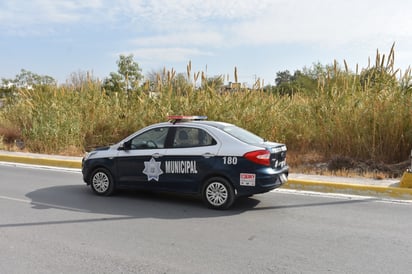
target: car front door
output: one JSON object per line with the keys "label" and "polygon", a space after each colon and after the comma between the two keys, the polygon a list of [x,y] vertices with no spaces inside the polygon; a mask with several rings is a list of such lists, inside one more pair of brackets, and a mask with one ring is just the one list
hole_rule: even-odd
{"label": "car front door", "polygon": [[158,183],[163,173],[163,172],[160,166],[160,162],[166,153],[165,143],[169,132],[169,127],[158,127],[156,128],[150,129],[128,140],[123,144],[123,148],[119,152],[116,158],[117,175],[118,183],[122,185],[147,188],[159,188]]}

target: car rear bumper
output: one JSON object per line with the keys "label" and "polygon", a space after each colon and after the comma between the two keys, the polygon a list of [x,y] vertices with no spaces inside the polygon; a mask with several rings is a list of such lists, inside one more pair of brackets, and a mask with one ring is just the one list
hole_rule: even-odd
{"label": "car rear bumper", "polygon": [[268,192],[281,186],[287,182],[288,179],[289,169],[287,165],[280,170],[267,169],[265,172],[259,173],[256,174],[255,183],[246,186],[241,184],[237,190],[237,196],[247,196],[255,194],[263,193]]}

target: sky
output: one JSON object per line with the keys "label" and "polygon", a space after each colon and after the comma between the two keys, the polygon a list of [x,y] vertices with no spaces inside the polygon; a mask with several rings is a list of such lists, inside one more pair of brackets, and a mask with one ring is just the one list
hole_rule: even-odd
{"label": "sky", "polygon": [[145,76],[163,69],[174,70],[178,73],[185,73],[190,60],[193,72],[203,71],[208,77],[223,75],[226,81],[234,81],[234,68],[237,67],[238,81],[251,85],[258,78],[265,84],[273,85],[277,72],[288,70],[292,73],[305,67],[309,68],[316,63],[327,65],[336,61],[341,65],[345,60],[351,70],[355,72],[357,64],[360,68],[367,68],[369,59],[374,62],[377,51],[388,56],[391,47],[395,43],[395,67],[404,71],[412,64],[412,1],[402,0],[184,0],[0,0],[0,78],[12,79],[24,69],[40,75],[49,75],[63,85],[74,74],[89,72],[99,80],[118,70],[116,62],[121,54],[126,55],[132,54]]}

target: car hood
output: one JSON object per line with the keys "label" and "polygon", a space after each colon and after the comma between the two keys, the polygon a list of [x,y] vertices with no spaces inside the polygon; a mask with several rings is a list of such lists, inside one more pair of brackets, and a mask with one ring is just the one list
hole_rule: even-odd
{"label": "car hood", "polygon": [[108,150],[112,147],[108,146],[103,146],[105,147],[98,147],[93,150],[95,151],[103,151]]}

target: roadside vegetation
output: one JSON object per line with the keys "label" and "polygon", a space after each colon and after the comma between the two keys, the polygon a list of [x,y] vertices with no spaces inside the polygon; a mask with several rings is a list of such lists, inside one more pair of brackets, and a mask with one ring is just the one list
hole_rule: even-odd
{"label": "roadside vegetation", "polygon": [[[95,147],[114,143],[140,128],[155,122],[165,121],[168,114],[205,115],[211,120],[225,121],[239,125],[267,139],[286,143],[289,151],[288,162],[292,167],[313,166],[320,162],[328,163],[328,169],[343,170],[358,167],[360,173],[375,170],[382,166],[388,167],[408,160],[412,146],[412,79],[410,70],[402,72],[394,68],[394,48],[387,56],[377,53],[374,61],[366,68],[352,70],[345,64],[341,65],[336,62],[330,65],[315,64],[311,67],[296,71],[292,74],[288,71],[278,72],[275,78],[275,86],[261,86],[259,78],[251,89],[237,84],[237,72],[235,67],[233,86],[224,86],[224,76],[207,78],[203,72],[192,72],[190,61],[186,73],[177,73],[173,69],[150,73],[144,80],[137,63],[133,61],[133,56],[121,56],[118,62],[119,71],[100,81],[88,73],[73,74],[66,84],[57,86],[50,78],[29,73],[20,85],[3,85],[14,81],[4,79],[0,94],[4,101],[0,111],[0,149],[23,150],[32,152],[71,155],[79,155]],[[396,177],[400,175],[389,170],[381,170]],[[30,80],[30,89],[26,86]],[[366,163],[364,168],[359,163]]]}

